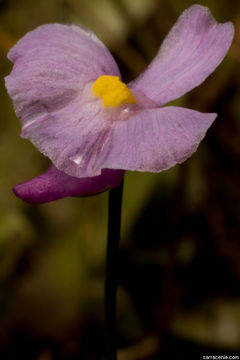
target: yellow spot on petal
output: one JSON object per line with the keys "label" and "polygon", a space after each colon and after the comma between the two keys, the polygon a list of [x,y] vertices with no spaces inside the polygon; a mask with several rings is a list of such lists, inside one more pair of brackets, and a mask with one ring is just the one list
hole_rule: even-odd
{"label": "yellow spot on petal", "polygon": [[127,86],[127,85],[120,81],[119,77],[117,76],[105,75],[101,75],[94,83],[92,89],[93,93],[95,97],[100,97],[103,101],[104,107],[116,107],[122,104],[132,104],[137,102],[137,101],[133,94]]}

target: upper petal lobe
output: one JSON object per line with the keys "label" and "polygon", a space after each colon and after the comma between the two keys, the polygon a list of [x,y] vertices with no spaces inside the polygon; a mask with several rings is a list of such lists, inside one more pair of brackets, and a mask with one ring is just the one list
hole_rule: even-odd
{"label": "upper petal lobe", "polygon": [[223,24],[217,23],[211,14],[208,8],[200,5],[193,5],[184,11],[165,39],[156,56],[145,72],[130,84],[132,88],[143,92],[146,96],[159,105],[162,105],[181,96],[195,87],[201,84],[215,69],[223,59],[227,52],[231,44],[234,32],[232,23],[228,22]]}
{"label": "upper petal lobe", "polygon": [[16,113],[22,123],[36,121],[45,114],[60,110],[66,106],[82,92],[86,83],[93,81],[101,75],[106,74],[119,76],[119,70],[112,56],[105,46],[90,31],[86,31],[79,27],[74,25],[70,26],[58,24],[43,25],[28,33],[9,51],[8,57],[14,64],[11,74],[6,77],[6,86],[10,96],[13,100]]}

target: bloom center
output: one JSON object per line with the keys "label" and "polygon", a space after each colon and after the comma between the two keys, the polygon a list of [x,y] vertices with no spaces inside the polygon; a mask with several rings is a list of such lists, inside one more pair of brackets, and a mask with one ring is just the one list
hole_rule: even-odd
{"label": "bloom center", "polygon": [[103,101],[104,107],[116,107],[123,104],[132,104],[137,102],[137,101],[130,89],[127,86],[127,85],[120,81],[119,77],[117,76],[105,75],[101,75],[94,83],[92,89],[93,93],[95,97],[100,97]]}

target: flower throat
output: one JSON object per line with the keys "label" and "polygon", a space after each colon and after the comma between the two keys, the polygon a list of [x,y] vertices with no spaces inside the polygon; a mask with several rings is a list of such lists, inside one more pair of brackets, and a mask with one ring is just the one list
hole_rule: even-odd
{"label": "flower throat", "polygon": [[116,107],[120,105],[127,104],[132,104],[137,102],[137,101],[130,89],[127,86],[127,85],[120,81],[119,77],[117,76],[105,75],[101,75],[94,83],[92,89],[93,93],[95,97],[100,97],[103,101],[104,107]]}

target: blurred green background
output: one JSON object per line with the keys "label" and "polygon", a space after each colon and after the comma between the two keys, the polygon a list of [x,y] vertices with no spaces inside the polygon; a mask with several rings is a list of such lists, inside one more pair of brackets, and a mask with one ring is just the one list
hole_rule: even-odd
{"label": "blurred green background", "polygon": [[[225,60],[206,82],[173,104],[191,108],[204,112],[218,112],[219,116],[194,156],[186,162],[160,174],[128,173],[125,178],[122,236],[120,256],[120,284],[118,294],[118,343],[120,360],[157,359],[201,359],[203,354],[240,354],[240,119],[240,2],[236,0],[205,0],[198,3],[208,6],[218,22],[233,21],[236,33],[233,44]],[[166,34],[184,9],[195,2],[188,0],[0,0],[0,59],[1,81],[0,101],[1,105],[0,160],[0,359],[32,359],[43,360],[66,359],[102,359],[103,294],[107,215],[107,193],[89,198],[69,198],[38,206],[28,205],[14,196],[11,190],[13,185],[40,174],[48,167],[49,161],[40,154],[31,143],[20,138],[20,126],[4,87],[4,77],[10,72],[11,64],[5,57],[9,48],[28,31],[41,24],[54,22],[74,23],[88,27],[109,47],[117,61],[126,82],[137,76],[153,58]]]}

